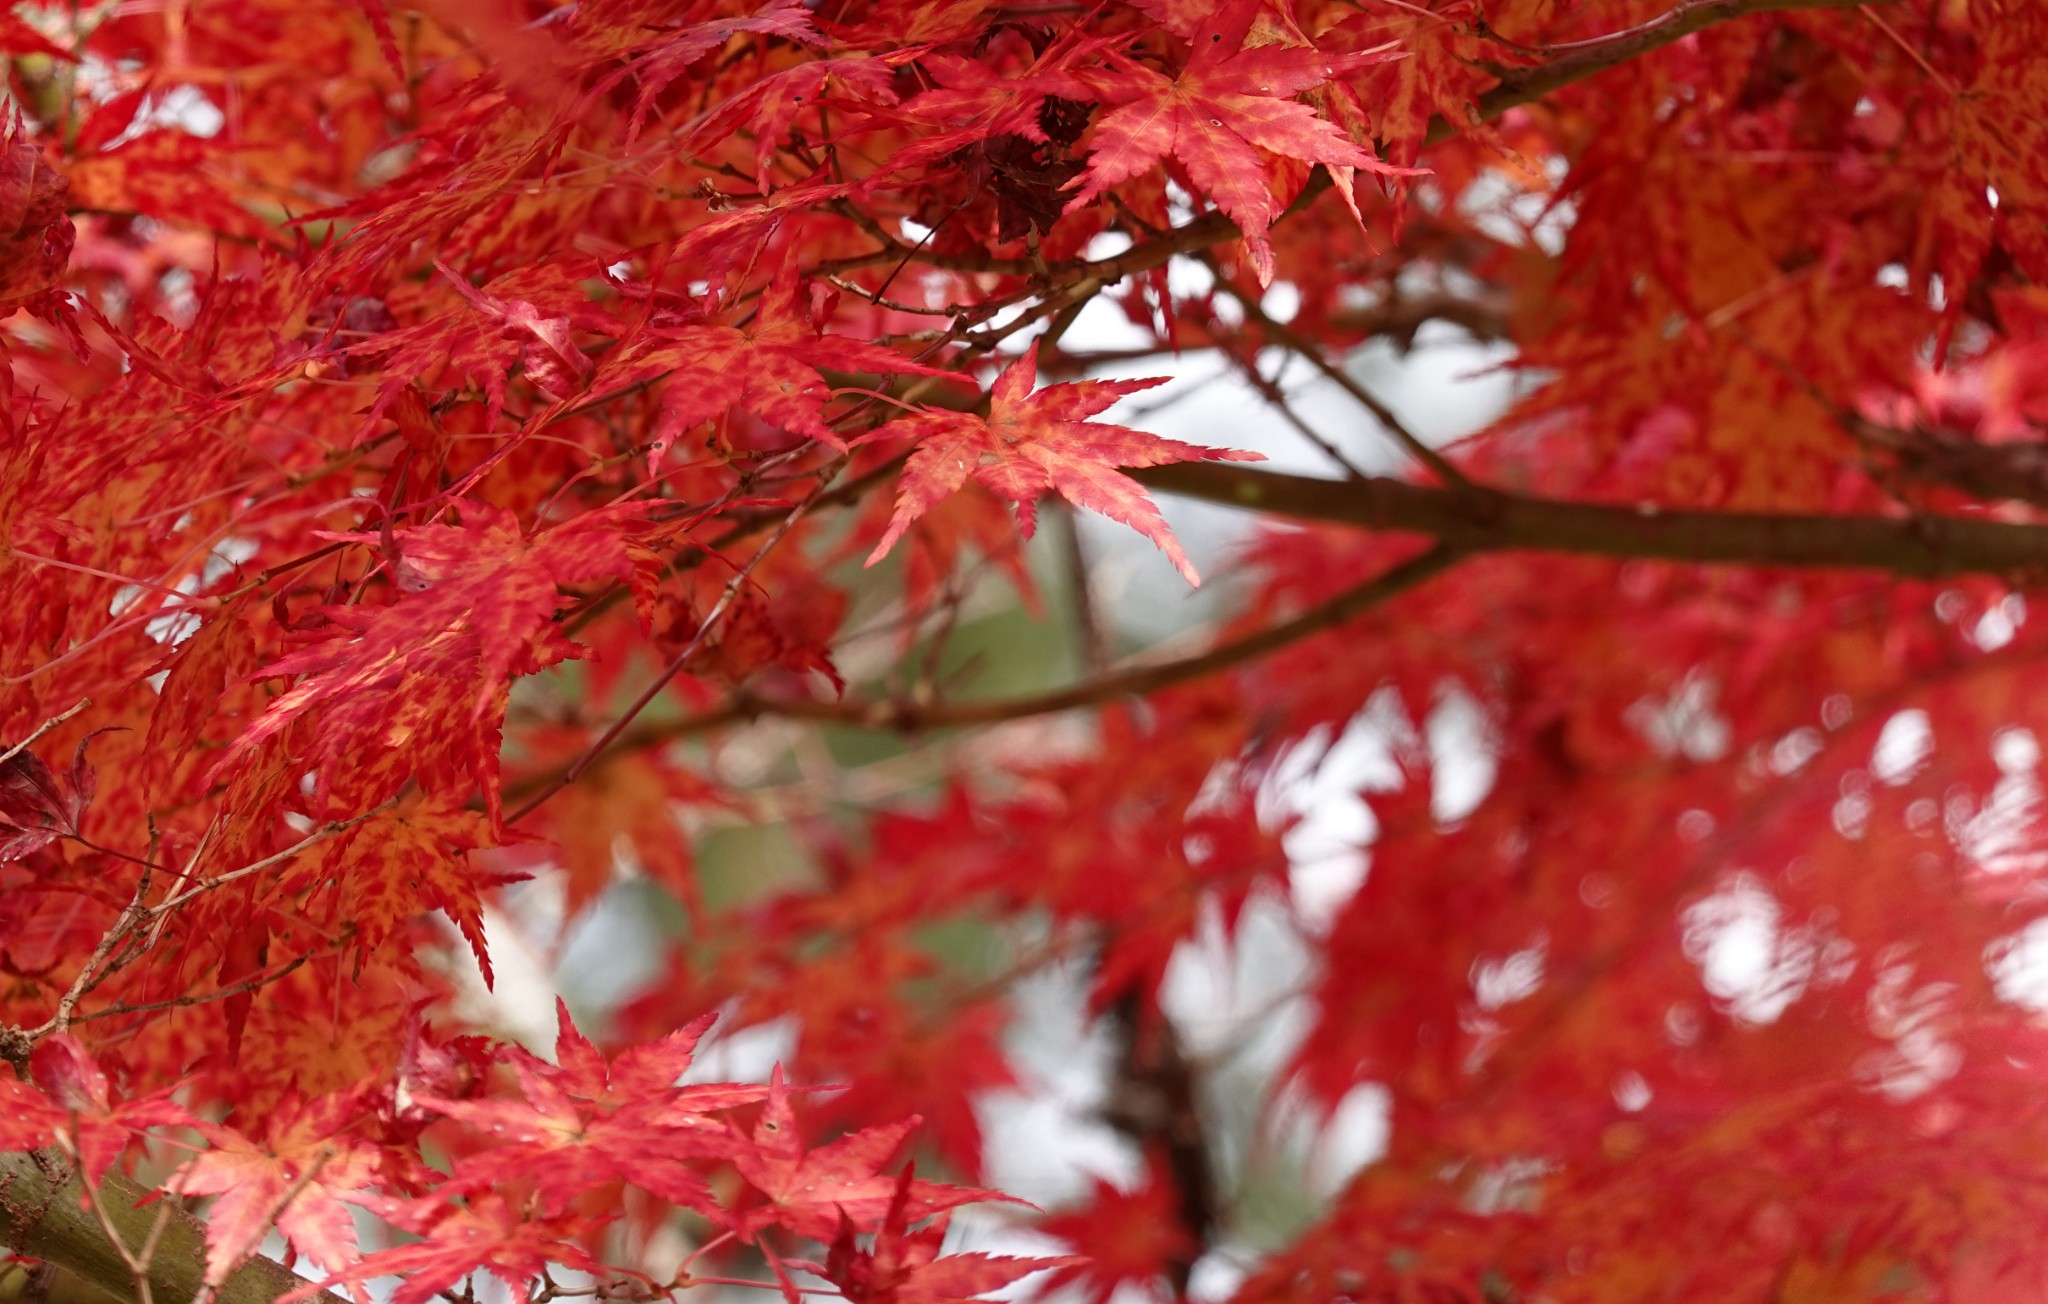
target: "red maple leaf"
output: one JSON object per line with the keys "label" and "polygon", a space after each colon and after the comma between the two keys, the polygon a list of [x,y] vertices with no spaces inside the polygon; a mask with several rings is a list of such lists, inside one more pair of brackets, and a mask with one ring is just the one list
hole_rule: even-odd
{"label": "red maple leaf", "polygon": [[799,1261],[796,1265],[833,1281],[850,1304],[962,1304],[1041,1270],[1079,1265],[1082,1261],[1074,1257],[1026,1258],[967,1253],[941,1257],[948,1221],[943,1215],[915,1232],[905,1230],[917,1218],[913,1170],[907,1168],[901,1178],[892,1181],[893,1194],[871,1246],[862,1249],[855,1240],[856,1226],[844,1220],[832,1241],[825,1265]]}
{"label": "red maple leaf", "polygon": [[558,402],[580,392],[593,373],[592,365],[575,343],[573,331],[607,324],[587,304],[586,279],[593,270],[573,261],[518,269],[478,287],[440,261],[434,266],[461,301],[412,325],[367,333],[369,337],[344,343],[340,353],[351,370],[376,365],[384,372],[379,395],[368,414],[373,424],[408,392],[416,378],[451,375],[484,392],[488,424],[495,424],[507,400],[509,374],[516,365],[539,393]]}
{"label": "red maple leaf", "polygon": [[439,1191],[415,1200],[382,1202],[375,1210],[389,1222],[422,1238],[416,1242],[377,1251],[319,1283],[310,1283],[279,1300],[277,1304],[294,1304],[323,1288],[390,1275],[401,1278],[390,1304],[423,1304],[481,1269],[502,1282],[516,1304],[529,1304],[533,1283],[551,1263],[598,1275],[603,1269],[581,1244],[604,1219],[585,1215],[574,1218],[542,1216],[488,1191],[474,1192],[462,1203],[455,1203]]}
{"label": "red maple leaf", "polygon": [[344,765],[386,794],[416,771],[430,784],[466,767],[481,785],[494,825],[498,817],[497,742],[509,681],[579,654],[580,649],[561,635],[552,618],[563,601],[557,586],[628,577],[631,566],[620,524],[642,508],[587,514],[557,528],[528,536],[509,513],[486,503],[463,502],[461,523],[427,525],[381,535],[356,533],[335,538],[388,548],[402,597],[388,605],[332,605],[317,610],[327,624],[319,641],[271,663],[258,677],[304,675],[239,740],[236,753],[243,756],[308,712],[320,712],[318,752],[324,759],[322,782]]}
{"label": "red maple leaf", "polygon": [[185,1194],[209,1194],[217,1196],[208,1212],[206,1282],[219,1286],[275,1226],[295,1249],[329,1271],[338,1270],[358,1257],[353,1215],[341,1200],[376,1183],[380,1167],[379,1152],[365,1140],[345,1133],[362,1114],[362,1100],[357,1092],[343,1092],[304,1102],[289,1095],[263,1118],[260,1142],[231,1127],[201,1121],[193,1125],[212,1147],[194,1158],[174,1177],[169,1189]]}
{"label": "red maple leaf", "polygon": [[519,880],[523,875],[492,874],[471,868],[469,853],[496,844],[485,816],[434,800],[368,820],[342,834],[312,858],[303,874],[313,882],[335,885],[338,912],[355,925],[357,939],[367,948],[374,948],[427,908],[441,910],[454,922],[472,949],[487,986],[494,981],[482,923],[482,886]]}
{"label": "red maple leaf", "polygon": [[820,334],[808,321],[793,260],[762,295],[752,319],[743,325],[654,323],[603,372],[596,387],[606,393],[666,376],[649,456],[650,471],[657,471],[668,448],[689,429],[738,408],[780,428],[843,449],[844,442],[825,420],[822,409],[835,393],[820,368],[849,372],[950,376],[954,373],[917,363],[888,347],[842,335]]}
{"label": "red maple leaf", "polygon": [[[18,112],[0,125],[0,304],[16,306],[52,287],[64,275],[75,240],[74,226],[66,211],[69,181],[46,161],[36,139],[24,129]],[[0,27],[0,38],[9,37],[25,26],[11,16]]]}
{"label": "red maple leaf", "polygon": [[1046,1284],[1052,1288],[1075,1282],[1088,1304],[1103,1304],[1126,1285],[1148,1288],[1162,1279],[1171,1265],[1193,1263],[1204,1250],[1182,1221],[1177,1193],[1162,1177],[1156,1159],[1146,1185],[1127,1193],[1097,1179],[1092,1198],[1087,1204],[1040,1221],[1038,1231],[1063,1239],[1081,1254]]}
{"label": "red maple leaf", "polygon": [[60,776],[25,746],[0,761],[0,863],[27,857],[60,837],[77,835],[81,818],[94,797],[94,773],[86,761],[87,739],[79,743],[67,775]]}
{"label": "red maple leaf", "polygon": [[595,42],[602,62],[611,66],[608,74],[590,93],[592,99],[610,89],[611,85],[630,74],[640,89],[632,123],[635,135],[663,90],[698,60],[727,45],[740,32],[777,37],[799,46],[824,44],[813,24],[812,6],[797,0],[772,0],[753,15],[721,17],[693,24],[639,22],[613,29],[607,36],[630,35],[644,44],[630,61],[621,58],[608,40]]}
{"label": "red maple leaf", "polygon": [[784,1085],[779,1065],[771,1077],[767,1105],[749,1140],[735,1155],[734,1166],[770,1203],[741,1215],[737,1223],[742,1236],[750,1240],[763,1228],[777,1225],[821,1241],[830,1240],[847,1222],[864,1229],[879,1226],[893,1205],[917,1218],[968,1203],[1013,1199],[994,1192],[883,1176],[880,1169],[921,1121],[915,1117],[893,1124],[863,1130],[811,1151],[805,1148],[791,1105],[793,1093]]}
{"label": "red maple leaf", "polygon": [[576,1030],[564,1005],[558,1007],[557,1065],[550,1065],[515,1047],[501,1054],[519,1084],[522,1100],[412,1098],[416,1105],[456,1118],[492,1138],[492,1146],[461,1158],[447,1191],[483,1191],[531,1180],[539,1209],[549,1217],[565,1216],[580,1196],[592,1190],[628,1183],[677,1205],[714,1215],[718,1209],[697,1166],[735,1151],[732,1133],[708,1114],[760,1099],[761,1087],[677,1087],[697,1042],[712,1023],[709,1015],[652,1044],[628,1051],[610,1063]]}
{"label": "red maple leaf", "polygon": [[1086,381],[1049,386],[1035,393],[1036,343],[993,384],[989,416],[931,410],[888,424],[870,437],[909,436],[919,441],[905,468],[892,521],[866,563],[879,561],[915,520],[961,487],[970,476],[1017,507],[1025,536],[1033,530],[1036,497],[1050,488],[1072,503],[1130,525],[1158,544],[1191,585],[1200,585],[1199,576],[1146,492],[1116,469],[1200,460],[1261,461],[1263,454],[1198,447],[1115,425],[1085,421],[1124,396],[1163,383],[1158,379],[1127,381]]}
{"label": "red maple leaf", "polygon": [[1087,171],[1072,183],[1080,189],[1067,206],[1069,213],[1172,156],[1186,169],[1187,177],[1239,226],[1262,285],[1271,282],[1275,263],[1266,235],[1276,212],[1271,186],[1273,173],[1260,150],[1307,163],[1384,173],[1398,172],[1293,96],[1318,87],[1342,72],[1397,56],[1383,50],[1333,55],[1309,45],[1245,45],[1245,38],[1261,8],[1259,0],[1239,0],[1216,10],[1192,33],[1192,53],[1179,73],[1171,77],[1118,51],[1107,55],[1111,73],[1056,78],[1058,92],[1117,105],[1095,122]]}
{"label": "red maple leaf", "polygon": [[836,89],[842,93],[834,99],[850,99],[863,109],[896,104],[897,97],[892,84],[902,57],[887,59],[859,55],[802,62],[756,81],[711,112],[681,143],[681,148],[697,154],[707,153],[712,147],[741,130],[753,139],[756,159],[755,183],[764,193],[772,188],[774,162],[799,114],[815,110]]}
{"label": "red maple leaf", "polygon": [[109,1078],[86,1049],[68,1033],[54,1033],[38,1043],[28,1059],[28,1080],[0,1072],[0,1150],[30,1150],[54,1144],[77,1161],[89,1176],[99,1177],[142,1129],[160,1125],[183,1126],[194,1121],[189,1113],[170,1099],[173,1087],[129,1101],[115,1102]]}
{"label": "red maple leaf", "polygon": [[574,342],[571,321],[566,316],[544,314],[525,298],[502,298],[473,287],[466,278],[438,262],[434,265],[482,319],[498,323],[500,338],[516,345],[525,374],[545,396],[559,400],[572,396],[591,375],[591,364]]}

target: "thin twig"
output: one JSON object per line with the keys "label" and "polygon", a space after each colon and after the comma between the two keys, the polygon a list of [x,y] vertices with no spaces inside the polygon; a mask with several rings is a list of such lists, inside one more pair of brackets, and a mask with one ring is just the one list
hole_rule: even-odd
{"label": "thin twig", "polygon": [[1236,285],[1223,271],[1213,256],[1204,251],[1194,256],[1210,270],[1217,285],[1239,303],[1246,314],[1268,338],[1300,356],[1371,413],[1387,432],[1413,457],[1424,465],[1447,487],[1477,493],[1480,489],[1461,471],[1407,427],[1393,411],[1352,376],[1345,368],[1331,361],[1321,348],[1270,315],[1256,296]]}
{"label": "thin twig", "polygon": [[[767,716],[904,732],[1002,723],[1093,706],[1120,697],[1141,696],[1248,662],[1354,618],[1444,572],[1464,556],[1463,549],[1438,545],[1288,619],[1187,658],[1130,665],[1051,692],[989,701],[925,704],[907,700],[775,701],[737,692],[716,707],[671,722],[615,733],[632,750]],[[562,771],[534,781],[538,794],[549,795],[571,780]]]}
{"label": "thin twig", "polygon": [[83,698],[67,710],[42,722],[29,735],[0,754],[0,765],[6,764],[45,735],[92,705],[91,698]]}
{"label": "thin twig", "polygon": [[508,825],[522,819],[567,785],[574,782],[611,744],[682,670],[719,624],[759,564],[822,497],[826,487],[822,482],[819,491],[795,506],[743,566],[738,569],[692,637],[660,673],[605,731],[553,779],[506,817]]}

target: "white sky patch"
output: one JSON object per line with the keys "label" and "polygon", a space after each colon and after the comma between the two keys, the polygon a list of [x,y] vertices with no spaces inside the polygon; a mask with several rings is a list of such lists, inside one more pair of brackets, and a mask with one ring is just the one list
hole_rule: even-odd
{"label": "white sky patch", "polygon": [[1206,910],[1195,935],[1179,944],[1167,968],[1160,995],[1161,1005],[1179,1031],[1186,1053],[1199,1057],[1246,1053],[1255,1042],[1278,1052],[1299,1040],[1304,999],[1300,994],[1311,974],[1313,958],[1288,909],[1272,898],[1255,896],[1240,914],[1233,935],[1225,936],[1219,911]]}
{"label": "white sky patch", "polygon": [[102,150],[117,149],[153,131],[170,128],[198,138],[210,138],[218,134],[226,123],[223,113],[199,87],[188,84],[167,87],[147,97],[124,129],[102,146]]}
{"label": "white sky patch", "polygon": [[1322,1200],[1335,1196],[1360,1170],[1384,1155],[1390,1135],[1391,1094],[1381,1085],[1366,1082],[1354,1087],[1326,1112],[1308,1099],[1298,1084],[1291,1083],[1279,1090],[1272,1105],[1268,1131],[1273,1142],[1307,1154],[1306,1177],[1313,1193]]}
{"label": "white sky patch", "polygon": [[[1219,1304],[1234,1297],[1249,1274],[1249,1269],[1242,1261],[1231,1255],[1226,1248],[1205,1253],[1194,1265],[1190,1273],[1188,1297],[1197,1304]],[[1128,1300],[1128,1288],[1119,1288],[1114,1297],[1113,1304]],[[1140,1293],[1139,1298],[1150,1300],[1150,1296]]]}
{"label": "white sky patch", "polygon": [[[644,894],[656,890],[642,881],[637,856],[631,853],[631,840],[621,833],[614,853],[615,863],[626,859],[630,880],[615,882],[567,925],[555,963],[558,984],[572,1004],[580,1008],[611,1008],[660,979],[662,972],[662,932]],[[679,827],[674,836],[684,836]]]}
{"label": "white sky patch", "polygon": [[1286,281],[1276,281],[1263,296],[1261,307],[1271,318],[1284,324],[1290,322],[1299,310],[1301,302],[1300,290],[1293,284]]}
{"label": "white sky patch", "polygon": [[551,967],[542,950],[532,944],[525,929],[506,913],[487,903],[482,910],[482,922],[494,974],[493,986],[486,988],[466,945],[457,938],[452,924],[447,927],[453,949],[460,947],[448,970],[455,987],[454,1016],[467,1025],[486,1027],[540,1055],[551,1058],[557,1034],[556,991]]}
{"label": "white sky patch", "polygon": [[2042,751],[2035,735],[2025,728],[2011,727],[1999,731],[1991,741],[1991,753],[2001,775],[1983,805],[1963,823],[1958,849],[1979,872],[1997,875],[2038,875],[2048,870],[2048,847],[2044,847],[2043,796],[2038,770]]}
{"label": "white sky patch", "polygon": [[1503,957],[1476,961],[1472,967],[1471,980],[1474,1002],[1485,1011],[1498,1010],[1533,995],[1540,988],[1545,968],[1546,939],[1538,939],[1534,944]]}
{"label": "white sky patch", "polygon": [[1567,166],[1563,159],[1547,159],[1549,190],[1531,190],[1518,183],[1503,171],[1485,173],[1466,189],[1459,205],[1480,230],[1511,245],[1533,245],[1552,256],[1562,251],[1575,217],[1575,207],[1569,202],[1556,201],[1555,188],[1563,182]]}
{"label": "white sky patch", "polygon": [[1012,990],[1012,1020],[1005,1036],[1005,1052],[1020,1081],[1017,1089],[986,1093],[976,1103],[976,1115],[983,1128],[986,1179],[997,1188],[1049,1208],[1085,1198],[1095,1177],[1127,1190],[1143,1180],[1143,1161],[1129,1142],[1100,1119],[1113,1052],[1109,1028],[1086,1017],[1087,967],[1072,962],[1052,965],[1019,981]]}
{"label": "white sky patch", "polygon": [[1819,755],[1825,746],[1824,735],[1814,727],[1800,727],[1785,735],[1771,748],[1768,763],[1772,773],[1782,776],[1796,773]]}
{"label": "white sky patch", "polygon": [[1997,994],[2001,999],[2043,1015],[2048,1015],[2048,919],[2038,919],[1987,948],[1985,960]]}
{"label": "white sky patch", "polygon": [[1498,745],[1483,707],[1465,690],[1452,685],[1443,692],[1425,724],[1433,777],[1432,814],[1439,823],[1452,824],[1471,814],[1491,791],[1498,769]]}
{"label": "white sky patch", "polygon": [[1653,1089],[1640,1073],[1630,1070],[1618,1075],[1611,1090],[1617,1107],[1626,1112],[1632,1113],[1639,1112],[1647,1107],[1654,1097]]}
{"label": "white sky patch", "polygon": [[1875,1053],[1859,1066],[1871,1083],[1893,1099],[1910,1099],[1954,1075],[1962,1059],[1960,1049],[1941,1035],[1941,1024],[1953,1007],[1957,993],[1955,985],[1943,982],[1915,983],[1913,966],[1901,959],[1881,964],[1868,998],[1867,1015],[1872,1032],[1893,1044],[1887,1050]]}
{"label": "white sky patch", "polygon": [[1846,772],[1839,781],[1840,793],[1831,813],[1833,826],[1840,835],[1851,840],[1860,840],[1867,831],[1869,818],[1874,808],[1874,801],[1870,792],[1871,780],[1867,771],[1858,769]]}
{"label": "white sky patch", "polygon": [[1314,731],[1285,753],[1262,782],[1258,797],[1262,818],[1275,823],[1291,814],[1299,817],[1282,839],[1290,864],[1290,887],[1294,907],[1304,927],[1320,933],[1362,884],[1367,870],[1366,848],[1378,833],[1378,823],[1363,793],[1390,789],[1401,782],[1402,771],[1394,759],[1390,729],[1407,728],[1391,701],[1376,701],[1350,720],[1333,743],[1325,728]]}
{"label": "white sky patch", "polygon": [[1683,952],[1700,970],[1703,987],[1737,1019],[1756,1024],[1772,1023],[1807,987],[1819,957],[1810,931],[1786,928],[1780,903],[1756,876],[1741,872],[1714,894],[1688,908],[1681,919]]}
{"label": "white sky patch", "polygon": [[1933,738],[1929,716],[1924,710],[1912,708],[1897,712],[1886,721],[1874,746],[1870,768],[1872,774],[1881,782],[1895,786],[1905,783],[1929,760],[1933,749]]}
{"label": "white sky patch", "polygon": [[2008,593],[1977,618],[1977,623],[1970,629],[1970,641],[1987,652],[1994,652],[2011,642],[2027,619],[2027,600],[2016,593]]}
{"label": "white sky patch", "polygon": [[1623,718],[1664,758],[1684,757],[1695,762],[1709,762],[1725,756],[1733,734],[1729,722],[1714,709],[1719,687],[1712,678],[1691,672],[1662,701],[1648,696],[1630,705]]}

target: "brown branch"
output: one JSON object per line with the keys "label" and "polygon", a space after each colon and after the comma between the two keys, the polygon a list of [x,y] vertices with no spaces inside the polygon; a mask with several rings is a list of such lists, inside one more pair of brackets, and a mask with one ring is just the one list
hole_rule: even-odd
{"label": "brown branch", "polygon": [[1257,296],[1244,290],[1228,277],[1215,259],[1205,254],[1197,257],[1210,270],[1218,287],[1237,301],[1247,318],[1268,340],[1301,357],[1365,409],[1410,456],[1430,470],[1442,484],[1469,492],[1476,488],[1464,473],[1414,433],[1391,409],[1342,366],[1332,361],[1321,347],[1268,314]]}
{"label": "brown branch", "polygon": [[2048,525],[2019,524],[1974,517],[1772,514],[1625,506],[1532,498],[1503,493],[1445,490],[1384,478],[1335,482],[1203,462],[1130,471],[1133,478],[1156,490],[1284,517],[1424,535],[1464,551],[1520,550],[1680,562],[1873,570],[1914,577],[2027,573],[2048,566]]}
{"label": "brown branch", "polygon": [[1285,621],[1184,659],[1131,666],[1060,689],[1027,696],[972,702],[922,704],[904,701],[793,701],[744,700],[734,707],[742,717],[761,714],[861,727],[906,731],[988,725],[1098,705],[1116,698],[1142,696],[1248,662],[1347,621],[1443,572],[1458,561],[1462,551],[1451,546],[1431,549]]}
{"label": "brown branch", "polygon": [[1503,293],[1491,290],[1473,298],[1444,293],[1407,298],[1392,298],[1369,307],[1338,309],[1325,318],[1329,327],[1369,338],[1390,338],[1403,349],[1411,347],[1421,327],[1432,321],[1444,321],[1460,328],[1475,340],[1488,343],[1508,338],[1511,306]]}
{"label": "brown branch", "polygon": [[1174,1024],[1156,1009],[1147,1011],[1145,994],[1135,986],[1122,992],[1103,1014],[1117,1049],[1101,1118],[1136,1146],[1152,1171],[1149,1178],[1171,1190],[1170,1212],[1186,1242],[1160,1265],[1177,1301],[1187,1301],[1194,1268],[1223,1226],[1224,1196],[1210,1149],[1197,1070],[1186,1055]]}
{"label": "brown branch", "polygon": [[[1859,8],[1864,0],[1683,0],[1663,15],[1611,36],[1550,48],[1567,51],[1533,67],[1500,71],[1500,85],[1481,95],[1472,107],[1476,120],[1490,120],[1566,86],[1673,43],[1717,23],[1761,13],[1831,8]],[[1453,134],[1455,127],[1441,119],[1432,123],[1426,140],[1432,143]]]}
{"label": "brown branch", "polygon": [[[49,1151],[0,1153],[0,1242],[14,1253],[50,1262],[121,1301],[135,1298],[126,1245],[143,1246],[157,1236],[148,1260],[152,1304],[190,1304],[200,1293],[205,1274],[204,1222],[170,1200],[144,1206],[152,1191],[114,1172],[96,1183],[108,1221],[124,1245],[111,1241],[71,1167]],[[215,1295],[215,1304],[268,1304],[307,1283],[284,1265],[256,1255],[234,1272]],[[345,1304],[330,1292],[316,1291],[309,1304]]]}
{"label": "brown branch", "polygon": [[[1858,7],[1859,0],[1685,0],[1664,16],[1622,33],[1576,49],[1535,67],[1499,70],[1499,85],[1481,94],[1468,110],[1468,122],[1459,125],[1440,115],[1430,119],[1423,144],[1437,144],[1468,126],[1493,119],[1552,92],[1670,44],[1717,23],[1756,14],[1807,9]],[[1163,265],[1176,256],[1240,237],[1238,227],[1220,212],[1212,212],[1145,242],[1110,258],[1078,265],[1077,275],[1096,277],[1107,285]],[[1310,206],[1333,183],[1328,173],[1318,168],[1282,218]]]}
{"label": "brown branch", "polygon": [[[1152,683],[1152,673],[1169,667],[1137,668],[1033,698],[930,706],[911,703],[774,703],[739,693],[717,707],[677,721],[632,727],[609,739],[619,751],[774,714],[866,727],[906,730],[985,724],[1092,705],[1123,693],[1142,693],[1237,662],[1202,665],[1207,655],[1188,661],[1189,673]],[[1855,0],[1688,0],[1664,17],[1593,45],[1575,49],[1539,67],[1506,72],[1501,85],[1481,96],[1471,110],[1472,121],[1488,120],[1546,93],[1666,45],[1716,22],[1763,12],[1845,6]],[[1488,531],[1438,529],[1391,525],[1376,518],[1360,520],[1355,509],[1291,511],[1278,501],[1262,502],[1260,496],[1296,478],[1241,473],[1216,464],[1154,468],[1138,478],[1172,492],[1313,519],[1336,519],[1432,534],[1455,547],[1423,555],[1412,566],[1437,557],[1440,570],[1475,536],[1479,547],[1548,546],[1539,543],[1494,543]],[[1063,294],[1098,293],[1128,277],[1163,265],[1174,257],[1239,237],[1237,226],[1219,212],[1213,212],[1106,259],[1060,265],[1073,276]],[[1929,540],[1919,538],[1917,553],[1909,544],[1896,547],[1899,564],[1843,560],[1838,553],[1813,562],[1750,556],[1698,556],[1692,560],[1783,560],[1784,564],[1873,565],[1915,574],[2005,567],[1934,561]],[[1481,516],[1491,521],[1503,505],[1522,501],[1484,491],[1464,491],[1456,514],[1440,503],[1428,511],[1407,513],[1419,520],[1458,516],[1468,525]],[[930,381],[920,378],[917,399],[929,406],[970,407],[987,401],[978,388],[966,394],[926,393]],[[1328,173],[1318,169],[1282,217],[1308,208],[1332,184]],[[905,378],[869,378],[825,372],[830,383],[861,383],[900,398]],[[1402,492],[1446,496],[1446,492],[1375,479],[1360,486],[1371,499]],[[507,797],[554,791],[567,780],[558,772],[507,787]],[[902,251],[888,250],[828,265],[835,272],[885,263]],[[1561,550],[1649,556],[1672,555],[1611,542],[1609,546],[1565,547]],[[618,599],[622,588],[595,598],[576,620],[581,625]],[[1441,117],[1431,122],[1425,141],[1434,144],[1459,129]],[[769,523],[768,519],[734,521],[734,535],[749,533]],[[1247,652],[1242,660],[1257,656],[1303,634],[1297,633]],[[886,476],[893,464],[861,477],[860,490]],[[1915,523],[1882,522],[1887,531],[1912,533]],[[2048,548],[2026,553],[2020,565],[2048,559]],[[1623,523],[1637,521],[1635,513],[1618,512]],[[1302,481],[1328,490],[1327,482]],[[920,249],[914,261],[930,261]]]}
{"label": "brown branch", "polygon": [[67,710],[45,720],[28,735],[0,754],[0,766],[3,766],[59,725],[67,721],[92,705],[91,698],[83,698]]}
{"label": "brown branch", "polygon": [[821,483],[815,493],[792,508],[758,550],[736,571],[689,640],[660,673],[602,734],[553,778],[530,795],[504,819],[507,824],[516,823],[575,780],[621,736],[704,645],[751,578],[754,571],[828,490],[826,484]]}
{"label": "brown branch", "polygon": [[[1063,688],[1038,694],[984,701],[929,703],[902,700],[776,701],[739,691],[715,707],[671,721],[642,724],[618,734],[608,755],[616,755],[768,716],[853,727],[905,732],[988,725],[1094,706],[1122,697],[1142,696],[1239,665],[1339,625],[1451,568],[1463,555],[1459,549],[1439,545],[1288,619],[1187,658],[1126,666]],[[506,788],[507,798],[554,790],[565,782],[561,768],[529,777]]]}

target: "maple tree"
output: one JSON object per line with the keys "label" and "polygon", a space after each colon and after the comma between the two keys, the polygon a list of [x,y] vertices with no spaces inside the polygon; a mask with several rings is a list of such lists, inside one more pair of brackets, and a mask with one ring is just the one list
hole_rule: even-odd
{"label": "maple tree", "polygon": [[[2048,7],[2031,0],[1106,0],[1086,5],[958,0],[23,0],[0,16],[11,106],[0,144],[0,377],[0,1056],[0,1290],[170,1304],[675,1298],[711,1289],[937,1304],[1000,1291],[1279,1301],[2027,1300],[2047,1293],[2043,1000],[2042,632],[2027,603],[2048,563]],[[1226,1137],[1217,1092],[1233,1047],[1193,1046],[1172,973],[1279,916],[1303,956],[1264,1118],[1384,1101],[1385,1149],[1279,1233],[1254,1216],[1261,1132]],[[986,1111],[1032,1078],[1012,1031],[1032,982],[1070,974],[1107,1061],[1094,1110],[1129,1162],[1044,1211],[992,1189]],[[631,993],[551,1015],[552,1051],[522,1047],[502,988],[520,917],[590,919],[632,881],[659,955]],[[1109,606],[1095,516],[1122,523],[1200,583],[1159,497],[1237,508],[1248,530],[1192,625],[1147,648]],[[1373,389],[1359,355],[1482,342],[1517,392],[1476,434],[1426,439]],[[1147,430],[1203,370],[1229,377],[1318,474]],[[1332,783],[1359,814],[1342,889],[1310,901],[1304,834]],[[702,1054],[753,1031],[779,1038],[780,1064],[754,1077]],[[1016,1256],[961,1249],[956,1218],[1009,1229]]]}

